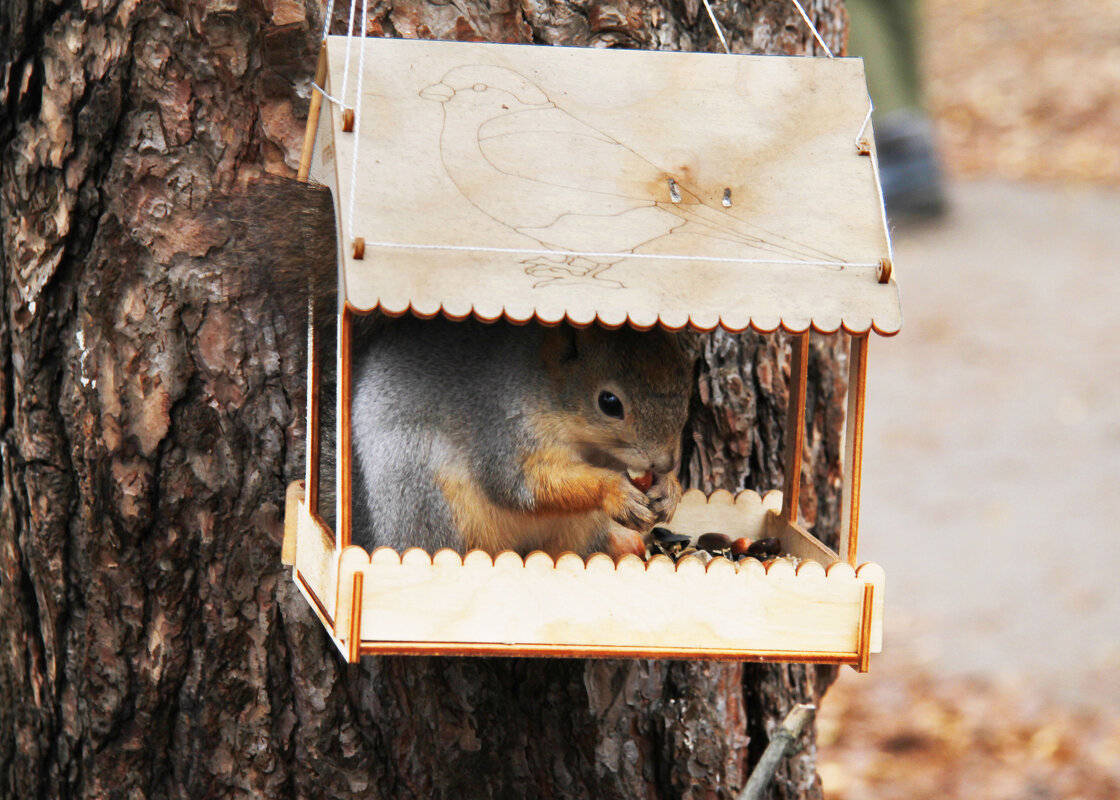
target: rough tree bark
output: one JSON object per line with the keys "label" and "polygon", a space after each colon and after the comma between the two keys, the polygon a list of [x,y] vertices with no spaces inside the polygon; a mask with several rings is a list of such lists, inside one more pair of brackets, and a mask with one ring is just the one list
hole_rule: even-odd
{"label": "rough tree bark", "polygon": [[[8,0],[0,5],[0,293],[0,795],[7,797],[733,797],[766,743],[766,732],[796,701],[815,700],[835,675],[830,668],[646,661],[368,658],[355,667],[342,663],[279,565],[282,500],[286,481],[302,464],[303,351],[300,315],[222,288],[224,240],[203,225],[202,209],[214,194],[264,172],[290,174],[299,150],[323,10],[311,0]],[[372,7],[371,34],[714,51],[719,43],[698,1],[382,0]],[[785,353],[782,337],[713,335],[693,339],[703,362],[685,478],[705,489],[780,486]],[[832,339],[814,339],[810,369],[808,489],[801,512],[827,537],[836,529],[844,349]],[[812,50],[811,38],[788,0],[716,0],[735,51],[798,54]],[[779,798],[821,797],[810,733],[808,749],[785,767],[772,793]],[[841,48],[846,20],[839,0],[807,3],[830,45]]]}

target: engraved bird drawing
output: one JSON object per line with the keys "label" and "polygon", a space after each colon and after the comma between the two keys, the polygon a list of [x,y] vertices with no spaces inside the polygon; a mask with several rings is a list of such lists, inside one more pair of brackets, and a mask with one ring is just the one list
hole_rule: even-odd
{"label": "engraved bird drawing", "polygon": [[818,261],[835,257],[751,225],[724,208],[710,206],[681,180],[621,142],[556,105],[537,85],[512,69],[493,65],[465,65],[450,69],[440,81],[421,90],[420,97],[442,103],[444,115],[439,147],[445,170],[464,198],[492,219],[532,239],[548,250],[574,251],[573,255],[537,255],[524,260],[527,273],[537,279],[536,288],[556,283],[593,283],[601,288],[623,286],[604,272],[644,245],[669,234],[686,232],[741,246],[744,257]]}

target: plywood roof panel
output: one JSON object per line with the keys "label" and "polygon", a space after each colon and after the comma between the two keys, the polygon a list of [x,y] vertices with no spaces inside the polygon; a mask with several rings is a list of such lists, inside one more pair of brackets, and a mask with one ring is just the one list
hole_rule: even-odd
{"label": "plywood roof panel", "polygon": [[[869,108],[862,65],[859,60],[738,56],[378,39],[352,42],[348,73],[345,37],[329,37],[327,92],[351,106],[355,101],[360,48],[365,49],[358,134],[344,132],[338,107],[321,117],[313,175],[336,190],[346,301],[358,309],[421,313],[620,324],[803,330],[897,332],[900,322],[897,286],[876,281],[877,265],[891,253],[872,158],[860,155],[855,143]],[[352,259],[350,235],[365,239],[365,258]]]}

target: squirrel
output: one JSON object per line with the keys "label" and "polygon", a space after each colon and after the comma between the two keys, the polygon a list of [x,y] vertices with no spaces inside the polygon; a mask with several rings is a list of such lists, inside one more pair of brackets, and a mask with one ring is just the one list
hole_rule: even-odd
{"label": "squirrel", "polygon": [[[676,474],[690,391],[690,372],[673,335],[663,332],[494,323],[405,318],[391,322],[353,351],[351,421],[354,502],[352,541],[370,549],[380,545],[441,549],[562,553],[645,552],[640,538],[612,527],[611,521],[639,533],[670,517],[682,493]],[[652,480],[644,492],[637,484],[650,472]]]}
{"label": "squirrel", "polygon": [[[675,335],[666,331],[514,323],[405,317],[391,319],[375,314],[356,317],[351,339],[351,542],[371,552],[377,547],[439,549],[529,552],[540,549],[555,557],[568,550],[585,557],[594,552],[646,554],[642,534],[671,517],[683,492],[677,476],[692,383],[691,367]],[[246,248],[252,248],[253,226],[236,220],[267,217],[269,207],[299,216],[315,233],[285,227],[302,240],[287,247],[277,243],[275,229],[267,243],[267,269],[250,279],[251,288],[266,290],[282,305],[298,299],[306,310],[309,290],[316,309],[330,309],[314,318],[318,330],[328,331],[337,305],[333,202],[326,187],[272,179],[249,187],[247,193],[215,207]],[[329,519],[334,466],[333,397],[320,397],[321,508]],[[324,391],[333,383],[333,354],[319,353]],[[332,243],[315,254],[307,242]]]}

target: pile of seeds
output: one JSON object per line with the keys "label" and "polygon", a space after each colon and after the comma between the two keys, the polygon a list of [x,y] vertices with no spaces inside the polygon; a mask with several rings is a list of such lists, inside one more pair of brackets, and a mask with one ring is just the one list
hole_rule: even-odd
{"label": "pile of seeds", "polygon": [[725,534],[712,532],[702,534],[694,540],[688,535],[676,533],[665,527],[655,527],[647,545],[647,558],[659,554],[668,556],[675,562],[689,555],[694,555],[706,563],[717,557],[723,557],[736,562],[749,558],[755,558],[765,563],[781,556],[781,544],[775,536],[752,540],[744,537],[733,540]]}

